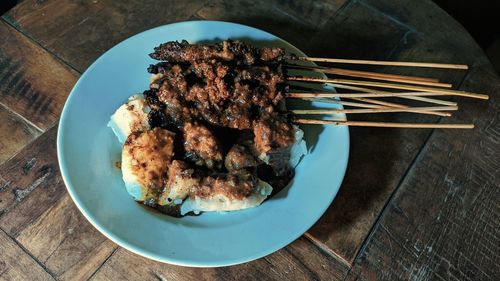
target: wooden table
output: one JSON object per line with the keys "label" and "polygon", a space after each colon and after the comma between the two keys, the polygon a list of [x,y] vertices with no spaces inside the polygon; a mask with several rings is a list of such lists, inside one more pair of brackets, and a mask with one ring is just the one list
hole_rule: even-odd
{"label": "wooden table", "polygon": [[[500,81],[482,51],[464,29],[431,1],[391,0],[267,1],[196,0],[192,1],[65,1],[61,0],[45,1],[24,0],[3,16],[0,25],[0,258],[0,280],[66,279],[71,280],[95,279],[100,280],[268,280],[374,280],[378,279],[445,280],[500,280],[500,275],[500,195],[499,183],[500,159]],[[432,76],[453,83],[457,88],[490,94],[491,101],[460,100],[461,110],[446,122],[475,122],[475,130],[429,130],[351,128],[351,152],[348,171],[339,194],[324,216],[305,235],[282,250],[250,263],[229,267],[209,269],[186,268],[153,262],[122,249],[103,236],[84,219],[67,194],[59,172],[55,143],[58,118],[68,94],[82,72],[102,53],[123,39],[147,29],[172,22],[198,19],[233,21],[257,27],[282,37],[312,56],[464,63],[472,66],[468,72],[421,69],[371,68],[405,74]],[[365,116],[387,120],[424,122],[441,121],[437,118],[420,115],[397,115],[391,117]]]}

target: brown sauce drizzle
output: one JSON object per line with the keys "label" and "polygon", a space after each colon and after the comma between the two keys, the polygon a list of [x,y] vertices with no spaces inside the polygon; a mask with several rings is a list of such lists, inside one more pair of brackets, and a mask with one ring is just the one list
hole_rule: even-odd
{"label": "brown sauce drizzle", "polygon": [[[285,149],[293,144],[295,136],[291,124],[279,109],[283,105],[288,87],[286,83],[286,73],[281,67],[284,51],[278,48],[254,48],[241,42],[226,41],[215,45],[206,45],[190,44],[183,42],[168,42],[157,47],[150,57],[163,61],[148,67],[148,72],[155,74],[155,79],[143,94],[147,103],[152,108],[147,118],[151,129],[163,128],[175,133],[172,160],[181,160],[189,163],[201,181],[200,188],[192,193],[202,197],[217,189],[224,191],[230,197],[240,199],[252,193],[257,177],[273,185],[273,195],[279,192],[290,182],[294,174],[293,170],[278,172],[271,166],[262,162],[257,156],[277,149]],[[154,199],[141,203],[173,217],[180,217],[180,205],[159,206]],[[204,133],[198,137],[204,142],[190,145],[190,132],[195,126],[203,127],[195,130]],[[240,146],[232,154],[247,161],[233,159],[229,171],[224,164],[227,155],[235,145]],[[214,160],[216,164],[210,166],[208,160]],[[244,156],[249,152],[253,152],[251,157]]]}

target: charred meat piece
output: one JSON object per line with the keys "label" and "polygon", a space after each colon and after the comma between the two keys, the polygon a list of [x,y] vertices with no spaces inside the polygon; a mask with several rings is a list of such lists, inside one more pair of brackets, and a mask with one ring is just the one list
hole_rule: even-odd
{"label": "charred meat piece", "polygon": [[212,124],[242,130],[252,128],[252,122],[261,110],[272,112],[275,106],[283,100],[286,90],[284,74],[278,69],[274,69],[267,66],[257,67],[235,67],[219,62],[194,62],[191,66],[187,67],[183,65],[172,65],[170,69],[163,69],[155,75],[156,79],[153,83],[158,89],[153,88],[144,92],[146,100],[154,112],[153,117],[160,116],[159,110],[163,111],[172,122],[179,125],[192,119],[203,119]]}
{"label": "charred meat piece", "polygon": [[245,147],[241,145],[236,144],[231,148],[226,156],[225,161],[225,166],[228,171],[235,171],[247,168],[255,167],[259,164],[250,151]]}
{"label": "charred meat piece", "polygon": [[238,64],[252,65],[259,61],[265,62],[278,61],[282,60],[285,54],[284,50],[280,48],[270,48],[272,47],[256,48],[252,47],[240,41],[234,41],[228,40],[217,44],[212,45],[208,44],[190,44],[186,41],[179,42],[173,41],[162,44],[154,48],[154,52],[150,54],[150,58],[171,62],[184,62],[205,61],[215,59],[215,60],[232,61]]}
{"label": "charred meat piece", "polygon": [[226,108],[223,112],[221,116],[221,123],[230,128],[242,130],[247,129],[252,129],[252,121],[251,116],[250,107],[243,105],[237,105],[233,104]]}
{"label": "charred meat piece", "polygon": [[259,120],[255,121],[253,127],[255,147],[259,153],[267,153],[274,149],[285,148],[291,146],[294,142],[295,138],[294,136],[295,132],[291,124],[287,122],[284,118],[275,113],[271,113],[263,112]]}
{"label": "charred meat piece", "polygon": [[184,93],[188,91],[188,86],[182,68],[176,65],[167,73],[166,73],[157,93],[157,97],[159,101],[163,106],[164,111],[175,123],[180,125],[184,122],[190,120],[192,113],[189,107],[188,107],[184,98]]}
{"label": "charred meat piece", "polygon": [[190,86],[190,90],[186,94],[186,100],[200,103],[206,106],[207,104],[217,105],[221,105],[222,102],[231,98],[231,83],[225,80],[227,74],[232,71],[232,68],[227,65],[220,63],[214,63],[202,62],[198,63],[194,62],[189,69],[193,76]]}
{"label": "charred meat piece", "polygon": [[186,158],[191,161],[200,166],[205,166],[209,168],[213,168],[221,165],[222,159],[222,152],[219,143],[213,134],[204,126],[195,122],[189,122],[184,125],[184,130],[183,134],[184,138],[184,148],[186,152]]}

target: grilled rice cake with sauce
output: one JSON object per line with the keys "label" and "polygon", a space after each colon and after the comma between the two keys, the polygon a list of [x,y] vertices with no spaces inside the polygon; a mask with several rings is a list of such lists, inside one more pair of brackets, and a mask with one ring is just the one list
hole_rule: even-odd
{"label": "grilled rice cake with sauce", "polygon": [[120,143],[124,143],[127,138],[131,133],[140,131],[144,131],[149,129],[148,117],[148,113],[150,110],[149,106],[146,103],[142,95],[134,95],[129,98],[127,102],[118,108],[114,114],[112,115],[108,125],[113,131],[117,137]]}
{"label": "grilled rice cake with sauce", "polygon": [[157,200],[163,191],[164,187],[167,182],[168,176],[167,171],[174,153],[174,138],[175,134],[167,130],[159,128],[155,128],[151,130],[140,132],[135,132],[129,135],[123,146],[122,155],[122,171],[123,177],[128,193],[137,201]]}
{"label": "grilled rice cake with sauce", "polygon": [[209,176],[202,179],[197,187],[190,192],[189,197],[183,203],[181,207],[181,214],[184,215],[190,212],[199,213],[199,212],[224,211],[233,211],[256,207],[260,205],[272,192],[272,187],[267,183],[249,174],[242,173],[240,174],[228,174],[215,177]]}

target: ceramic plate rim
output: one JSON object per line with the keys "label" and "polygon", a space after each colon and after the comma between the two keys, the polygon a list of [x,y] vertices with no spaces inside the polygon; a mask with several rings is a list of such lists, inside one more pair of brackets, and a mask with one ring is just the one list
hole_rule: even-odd
{"label": "ceramic plate rim", "polygon": [[62,149],[63,145],[63,132],[66,125],[66,116],[73,98],[78,90],[79,86],[87,75],[93,71],[97,64],[102,59],[115,49],[133,38],[154,30],[161,29],[167,26],[187,24],[191,23],[198,24],[214,23],[217,24],[228,24],[250,29],[269,34],[289,45],[293,46],[292,44],[275,35],[257,28],[241,24],[223,21],[212,21],[197,20],[193,21],[176,22],[149,29],[129,37],[115,45],[100,56],[85,70],[73,87],[66,101],[62,111],[57,131],[57,153],[60,171],[67,190],[74,203],[87,220],[101,233],[106,237],[123,248],[147,258],[160,262],[183,266],[204,267],[228,266],[242,263],[257,259],[270,254],[288,245],[304,234],[308,229],[314,225],[330,206],[337,195],[345,175],[348,163],[350,144],[349,132],[346,128],[346,136],[347,140],[344,149],[347,156],[342,167],[337,167],[342,170],[341,175],[340,184],[328,203],[317,217],[311,219],[309,224],[304,226],[303,230],[290,238],[285,239],[274,247],[253,256],[246,256],[239,259],[226,262],[204,263],[198,263],[172,258],[162,255],[158,255],[147,251],[122,239],[114,234],[105,226],[100,224],[93,216],[91,211],[86,208],[81,200],[76,193],[75,188],[72,184],[66,163],[65,154]]}

